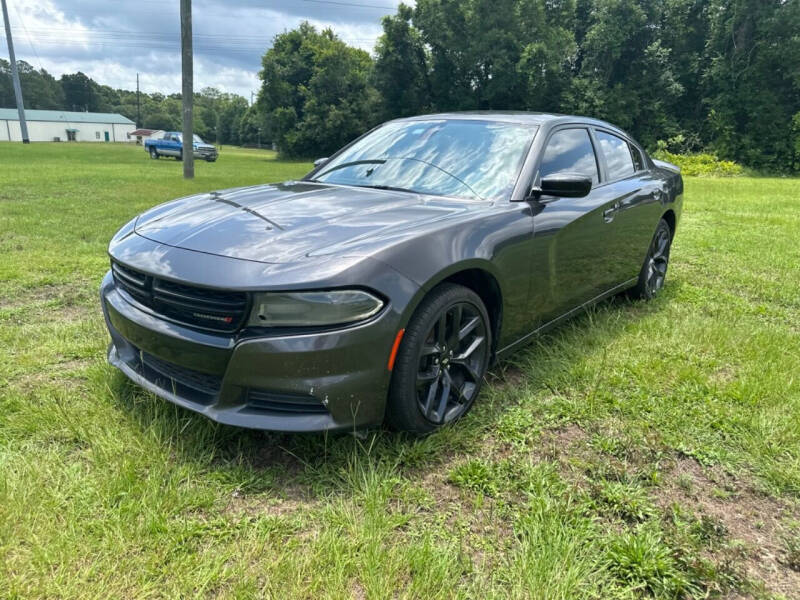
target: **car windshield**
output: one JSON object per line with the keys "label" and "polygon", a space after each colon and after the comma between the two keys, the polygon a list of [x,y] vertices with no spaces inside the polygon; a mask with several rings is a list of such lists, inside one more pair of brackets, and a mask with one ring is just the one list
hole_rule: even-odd
{"label": "car windshield", "polygon": [[476,120],[447,120],[403,121],[388,123],[361,139],[325,165],[314,178],[315,181],[345,185],[394,189],[437,195],[443,195],[471,199],[500,199],[510,196],[526,153],[537,129],[533,125]]}

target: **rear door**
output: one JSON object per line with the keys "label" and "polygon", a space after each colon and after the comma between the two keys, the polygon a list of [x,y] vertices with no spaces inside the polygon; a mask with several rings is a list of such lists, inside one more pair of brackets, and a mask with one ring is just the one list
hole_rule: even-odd
{"label": "rear door", "polygon": [[538,186],[542,178],[555,173],[580,173],[592,178],[593,188],[585,198],[561,198],[542,196],[534,205],[534,236],[538,260],[547,260],[547,267],[538,271],[547,273],[546,277],[533,282],[533,308],[539,324],[543,324],[598,296],[615,284],[615,273],[610,270],[608,264],[609,249],[612,245],[603,214],[614,205],[615,198],[603,184],[599,163],[589,125],[565,125],[551,132],[545,145],[535,182]]}
{"label": "rear door", "polygon": [[595,127],[594,133],[606,194],[613,202],[604,219],[604,227],[608,236],[608,268],[616,283],[622,283],[638,276],[662,209],[662,182],[651,173],[640,149],[628,139],[610,131]]}
{"label": "rear door", "polygon": [[163,153],[173,156],[177,156],[179,151],[179,143],[177,139],[177,135],[169,133],[171,134],[166,134],[161,145],[163,147],[158,149]]}

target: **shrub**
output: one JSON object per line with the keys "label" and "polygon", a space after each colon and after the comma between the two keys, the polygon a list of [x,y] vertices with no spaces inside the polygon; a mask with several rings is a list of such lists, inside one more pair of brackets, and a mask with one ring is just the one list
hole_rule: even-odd
{"label": "shrub", "polygon": [[660,149],[651,155],[653,158],[669,162],[681,168],[682,174],[686,176],[698,176],[729,177],[741,175],[743,170],[742,166],[732,161],[724,160],[720,160],[716,155],[708,153],[684,154],[676,154]]}
{"label": "shrub", "polygon": [[675,598],[684,597],[693,591],[693,587],[672,556],[672,550],[663,540],[659,531],[652,526],[636,528],[636,530],[610,536],[607,542],[606,550],[608,567],[617,580],[633,588],[654,596]]}
{"label": "shrub", "polygon": [[722,160],[714,154],[705,152],[692,152],[697,146],[695,142],[686,138],[682,135],[677,135],[665,141],[660,139],[657,143],[657,150],[652,154],[653,158],[666,161],[680,167],[683,175],[692,176],[704,176],[725,177],[741,175],[743,170],[742,166],[732,161]]}

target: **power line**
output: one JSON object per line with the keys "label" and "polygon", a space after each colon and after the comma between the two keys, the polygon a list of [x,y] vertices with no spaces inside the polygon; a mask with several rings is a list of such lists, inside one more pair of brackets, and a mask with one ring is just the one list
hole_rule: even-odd
{"label": "power line", "polygon": [[17,5],[13,5],[16,14],[25,32],[26,38],[30,47],[37,59],[38,65],[39,63],[40,70],[44,70],[41,59],[37,51],[30,35],[25,24],[25,22],[16,6]]}
{"label": "power line", "polygon": [[[112,30],[88,29],[83,32],[94,36],[111,37],[118,40],[120,36],[129,36],[134,38],[151,39],[158,39],[162,38],[175,39],[179,36],[179,31],[151,31],[141,32],[126,30]],[[205,38],[217,40],[230,40],[271,41],[275,36],[223,34],[201,34],[195,33],[192,39],[201,39]],[[59,39],[71,39],[63,37],[63,32],[76,33],[74,28],[36,28],[25,31],[37,33],[37,37],[55,37]],[[365,41],[373,38],[345,38],[339,37],[343,40],[360,40]]]}
{"label": "power line", "polygon": [[301,1],[313,3],[336,5],[374,9],[391,10],[396,10],[396,6],[379,5],[355,3],[356,2],[345,2],[333,0],[303,0]]}
{"label": "power line", "polygon": [[[92,46],[116,48],[131,48],[156,50],[171,50],[179,48],[179,43],[174,37],[170,38],[139,36],[134,35],[130,39],[117,34],[103,33],[95,33],[91,36],[86,38],[71,38],[53,33],[39,35],[35,37],[39,44],[45,46],[74,46],[87,47]],[[260,53],[271,47],[271,40],[260,40],[243,37],[224,40],[214,38],[197,40],[197,50],[201,52],[240,53]],[[376,38],[338,38],[343,42],[357,45],[374,42]]]}

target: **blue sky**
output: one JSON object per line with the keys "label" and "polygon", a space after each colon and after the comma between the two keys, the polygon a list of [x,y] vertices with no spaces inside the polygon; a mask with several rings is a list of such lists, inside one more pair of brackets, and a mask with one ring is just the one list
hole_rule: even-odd
{"label": "blue sky", "polygon": [[[140,72],[140,86],[145,91],[178,92],[180,87],[179,18],[179,0],[7,0],[17,58],[28,62],[37,68],[44,68],[56,77],[68,72],[82,71],[101,83],[134,90],[136,73]],[[394,12],[398,0],[193,0],[193,17],[195,57],[195,89],[212,86],[248,97],[259,85],[257,76],[261,56],[276,34],[294,27],[304,19],[320,27],[330,27],[349,44],[371,51],[380,32],[380,17]],[[0,57],[8,58],[5,38],[0,32]]]}

